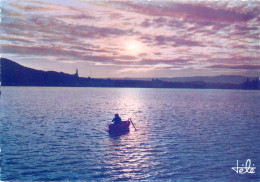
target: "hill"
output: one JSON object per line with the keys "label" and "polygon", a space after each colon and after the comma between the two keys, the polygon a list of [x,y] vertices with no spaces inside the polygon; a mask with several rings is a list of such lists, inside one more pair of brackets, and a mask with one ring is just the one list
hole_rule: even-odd
{"label": "hill", "polygon": [[78,78],[73,75],[51,71],[42,71],[29,68],[25,67],[10,60],[9,59],[1,58],[1,81],[3,86],[76,86],[77,84],[77,80]]}
{"label": "hill", "polygon": [[213,83],[202,81],[190,81],[186,82],[174,81],[167,81],[164,79],[140,80],[126,79],[114,80],[116,79],[108,79],[84,78],[80,77],[76,74],[72,75],[61,72],[49,71],[43,71],[25,67],[6,58],[0,58],[1,70],[1,82],[3,86],[57,86],[80,87],[125,87],[148,88],[199,88],[222,89],[259,89],[259,82],[258,78],[251,80],[247,79],[246,81],[241,84],[223,83]]}

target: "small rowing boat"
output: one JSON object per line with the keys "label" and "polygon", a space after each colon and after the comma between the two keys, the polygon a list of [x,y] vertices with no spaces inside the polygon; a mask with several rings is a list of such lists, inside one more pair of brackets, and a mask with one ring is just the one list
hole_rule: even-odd
{"label": "small rowing boat", "polygon": [[125,133],[130,131],[129,127],[131,123],[132,123],[132,124],[135,129],[136,130],[137,130],[134,125],[131,118],[130,118],[126,121],[121,121],[118,125],[118,123],[109,124],[108,127],[108,132],[111,134],[118,134]]}
{"label": "small rowing boat", "polygon": [[121,121],[121,123],[117,124],[110,124],[108,125],[108,129],[109,133],[122,133],[127,132],[129,131],[130,121],[128,120],[126,121]]}

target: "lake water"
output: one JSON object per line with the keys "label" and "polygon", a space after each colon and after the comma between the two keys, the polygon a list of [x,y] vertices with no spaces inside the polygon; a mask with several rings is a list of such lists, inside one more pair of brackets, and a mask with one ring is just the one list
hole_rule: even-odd
{"label": "lake water", "polygon": [[[1,118],[0,123],[1,135],[1,181],[8,181],[121,181],[128,180],[136,181],[140,180],[149,181],[259,181],[260,177],[260,91],[232,90],[156,89],[122,88],[77,88],[3,87],[0,100]],[[123,120],[131,118],[135,124],[137,131],[131,126],[130,132],[120,136],[111,136],[106,130],[115,113],[119,113]],[[245,163],[247,159],[251,159],[251,167],[256,167],[255,173],[238,174],[230,167],[236,167],[238,161],[240,166]]]}

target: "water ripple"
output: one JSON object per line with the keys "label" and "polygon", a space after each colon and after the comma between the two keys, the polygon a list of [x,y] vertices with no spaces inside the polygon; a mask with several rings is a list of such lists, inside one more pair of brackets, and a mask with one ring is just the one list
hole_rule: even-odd
{"label": "water ripple", "polygon": [[[236,164],[236,160],[245,160],[250,157],[255,164],[260,164],[259,157],[259,134],[260,102],[253,102],[259,98],[259,92],[216,90],[156,89],[90,88],[43,88],[3,87],[4,95],[1,99],[1,180],[10,181],[132,181],[140,180],[147,181],[212,181],[240,181],[244,179],[259,179],[259,174],[239,178],[230,168]],[[107,134],[106,128],[115,113],[119,113],[124,120],[131,117],[137,128],[136,132],[131,125],[130,132],[123,135],[115,136]]]}

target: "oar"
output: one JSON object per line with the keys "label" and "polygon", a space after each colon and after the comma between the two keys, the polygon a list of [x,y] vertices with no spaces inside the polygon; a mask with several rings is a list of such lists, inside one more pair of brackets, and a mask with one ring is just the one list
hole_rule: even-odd
{"label": "oar", "polygon": [[130,117],[130,122],[131,122],[136,132],[136,130],[137,130],[134,125],[134,124],[131,119]]}

